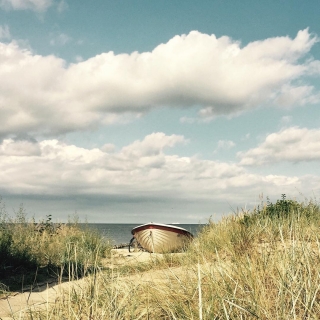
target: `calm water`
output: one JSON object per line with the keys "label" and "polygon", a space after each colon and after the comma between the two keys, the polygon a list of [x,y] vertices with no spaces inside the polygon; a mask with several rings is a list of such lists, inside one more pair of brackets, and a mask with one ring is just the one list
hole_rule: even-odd
{"label": "calm water", "polygon": [[[132,238],[131,229],[141,224],[103,224],[105,223],[91,224],[90,223],[86,225],[90,228],[98,230],[103,236],[113,241],[113,245],[114,244],[128,243]],[[186,229],[194,235],[198,235],[196,234],[201,230],[204,225],[196,224],[179,224],[175,226],[177,226]]]}

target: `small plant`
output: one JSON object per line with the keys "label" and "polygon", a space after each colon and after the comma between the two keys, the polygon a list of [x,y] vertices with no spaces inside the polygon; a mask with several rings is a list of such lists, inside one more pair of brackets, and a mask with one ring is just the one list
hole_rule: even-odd
{"label": "small plant", "polygon": [[288,217],[291,213],[296,213],[298,208],[300,207],[300,204],[296,201],[292,200],[288,200],[287,201],[285,193],[281,195],[281,200],[277,200],[275,204],[271,203],[268,198],[267,206],[265,210],[265,213],[267,216],[279,218],[284,218]]}
{"label": "small plant", "polygon": [[33,221],[35,231],[41,233],[41,234],[45,232],[51,235],[59,233],[58,232],[60,228],[61,230],[62,225],[61,223],[57,224],[54,224],[52,221],[52,216],[51,214],[46,216],[47,217],[46,220],[44,220],[38,223],[34,222]]}

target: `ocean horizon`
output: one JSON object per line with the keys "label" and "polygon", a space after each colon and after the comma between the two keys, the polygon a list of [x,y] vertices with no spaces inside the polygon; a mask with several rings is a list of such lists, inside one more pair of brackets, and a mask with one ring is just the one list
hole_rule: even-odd
{"label": "ocean horizon", "polygon": [[[145,223],[87,223],[85,224],[79,224],[97,231],[105,238],[110,240],[113,245],[117,245],[127,243],[129,243],[132,237],[131,230],[135,227]],[[185,229],[192,233],[195,237],[198,234],[205,225],[206,224],[169,224],[174,225]]]}

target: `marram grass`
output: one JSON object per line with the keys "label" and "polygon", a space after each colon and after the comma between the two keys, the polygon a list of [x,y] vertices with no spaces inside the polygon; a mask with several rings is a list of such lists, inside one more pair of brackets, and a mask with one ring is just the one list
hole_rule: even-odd
{"label": "marram grass", "polygon": [[110,254],[111,246],[108,241],[96,232],[91,230],[80,228],[77,222],[71,221],[67,224],[55,224],[51,222],[51,216],[48,216],[46,221],[35,223],[34,219],[28,220],[22,206],[13,218],[8,216],[0,200],[0,294],[11,290],[24,290],[24,286],[29,288],[33,282],[45,281],[48,276],[53,277],[81,277],[86,274],[91,272],[95,264]]}
{"label": "marram grass", "polygon": [[104,270],[97,260],[92,272],[86,277],[81,286],[69,290],[52,304],[49,310],[29,313],[25,318],[40,319],[261,319],[320,319],[320,244],[319,240],[320,214],[319,206],[315,202],[299,203],[284,198],[273,205],[262,206],[253,211],[227,217],[218,223],[209,222],[200,234],[186,250],[184,255],[166,255],[163,259],[145,264],[143,268],[139,265],[122,268]]}

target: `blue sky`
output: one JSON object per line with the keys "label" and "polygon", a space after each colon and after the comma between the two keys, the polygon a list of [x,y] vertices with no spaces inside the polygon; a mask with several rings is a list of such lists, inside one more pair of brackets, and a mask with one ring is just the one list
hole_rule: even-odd
{"label": "blue sky", "polygon": [[284,192],[288,198],[300,200],[319,198],[320,186],[320,110],[320,43],[320,1],[162,1],[124,0],[110,1],[0,0],[0,194],[9,212],[23,204],[29,215],[40,219],[51,213],[57,221],[64,221],[76,211],[82,220],[86,218],[91,222],[145,222],[149,221],[190,223],[205,222],[211,216],[216,219],[242,208],[252,208],[268,197],[276,201]]}

